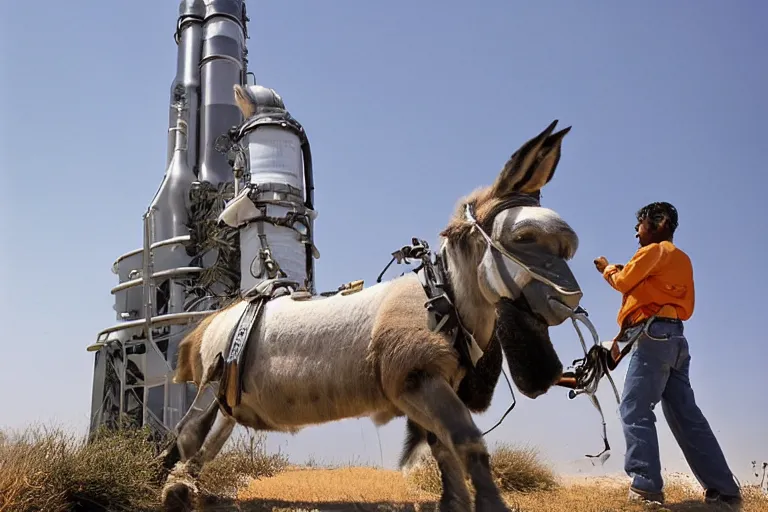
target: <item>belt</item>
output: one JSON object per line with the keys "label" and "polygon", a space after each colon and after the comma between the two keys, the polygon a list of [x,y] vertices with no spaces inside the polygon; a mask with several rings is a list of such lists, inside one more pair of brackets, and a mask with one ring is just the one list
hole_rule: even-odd
{"label": "belt", "polygon": [[[674,325],[682,325],[683,321],[677,318],[664,317],[656,316],[652,323],[664,323]],[[641,320],[628,325],[621,331],[624,333],[631,330],[643,327],[648,320],[647,318]]]}
{"label": "belt", "polygon": [[625,328],[630,328],[646,322],[648,318],[655,315],[657,319],[674,320],[678,320],[677,311],[673,306],[666,305],[662,307],[655,313],[644,308],[637,311],[628,319],[629,321]]}

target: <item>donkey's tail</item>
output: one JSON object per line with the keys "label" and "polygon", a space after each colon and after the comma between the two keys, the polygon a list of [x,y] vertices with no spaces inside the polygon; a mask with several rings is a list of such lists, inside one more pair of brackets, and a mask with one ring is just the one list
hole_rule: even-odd
{"label": "donkey's tail", "polygon": [[203,376],[203,370],[201,350],[204,333],[218,312],[214,312],[209,315],[204,317],[181,341],[178,348],[177,359],[177,367],[172,380],[173,383],[180,383],[193,382],[199,386]]}

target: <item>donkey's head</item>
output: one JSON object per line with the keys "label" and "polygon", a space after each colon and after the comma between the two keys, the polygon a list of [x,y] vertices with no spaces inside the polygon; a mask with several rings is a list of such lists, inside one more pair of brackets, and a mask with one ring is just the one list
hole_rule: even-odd
{"label": "donkey's head", "polygon": [[541,133],[524,144],[509,158],[493,185],[476,191],[461,201],[452,221],[441,234],[444,238],[444,252],[459,312],[473,332],[481,348],[485,348],[495,334],[502,346],[515,382],[522,393],[533,398],[543,393],[560,378],[563,368],[549,337],[549,327],[560,324],[569,317],[570,310],[578,304],[581,293],[566,263],[575,254],[578,244],[578,236],[556,212],[539,204],[540,191],[552,178],[560,158],[562,140],[571,127],[553,133],[556,120]]}

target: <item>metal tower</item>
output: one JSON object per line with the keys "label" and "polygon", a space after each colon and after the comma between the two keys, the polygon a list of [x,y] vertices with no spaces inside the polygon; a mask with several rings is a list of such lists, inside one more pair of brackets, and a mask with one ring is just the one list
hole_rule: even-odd
{"label": "metal tower", "polygon": [[[272,274],[272,261],[290,277],[304,283],[310,293],[314,293],[314,258],[320,257],[313,243],[313,180],[309,144],[302,126],[287,112],[280,96],[274,90],[247,83],[247,19],[244,0],[181,0],[175,35],[178,48],[176,76],[171,85],[166,171],[163,180],[143,217],[144,237],[142,247],[118,257],[111,268],[120,281],[111,291],[118,323],[101,331],[87,350],[95,353],[90,432],[101,426],[115,427],[122,416],[136,426],[150,425],[159,435],[176,426],[196,396],[194,386],[171,383],[178,344],[192,326],[210,312]],[[257,105],[254,115],[244,120],[235,100],[234,85],[242,85]]]}

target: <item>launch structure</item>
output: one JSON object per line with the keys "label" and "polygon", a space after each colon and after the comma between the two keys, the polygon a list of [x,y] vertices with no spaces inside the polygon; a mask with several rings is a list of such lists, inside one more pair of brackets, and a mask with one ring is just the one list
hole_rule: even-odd
{"label": "launch structure", "polygon": [[[281,97],[272,89],[250,83],[246,47],[248,19],[244,0],[181,0],[176,27],[177,71],[171,86],[166,170],[163,180],[143,216],[144,231],[143,246],[118,257],[111,268],[119,282],[112,290],[117,323],[101,331],[87,350],[95,353],[91,410],[91,433],[102,426],[113,427],[126,420],[134,426],[148,426],[160,436],[174,427],[190,407],[196,392],[193,385],[172,383],[179,342],[196,322],[228,301],[244,294],[263,280],[281,277],[301,283],[305,294],[315,294],[314,259],[319,258],[313,237],[315,215],[311,150],[303,127],[288,113]],[[235,101],[234,85],[242,85],[257,105],[254,114],[245,120]]]}

